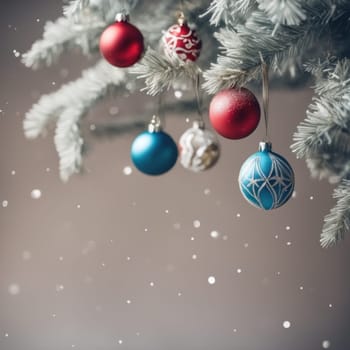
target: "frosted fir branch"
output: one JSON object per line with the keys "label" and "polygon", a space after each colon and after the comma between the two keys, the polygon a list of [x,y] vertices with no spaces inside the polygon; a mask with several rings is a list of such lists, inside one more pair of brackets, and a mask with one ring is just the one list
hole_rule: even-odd
{"label": "frosted fir branch", "polygon": [[331,71],[338,62],[338,61],[337,57],[327,55],[329,56],[323,57],[313,58],[304,63],[304,67],[305,71],[311,74],[315,77],[316,81],[320,81],[320,79],[323,79],[329,71]]}
{"label": "frosted fir branch", "polygon": [[137,64],[130,69],[131,73],[136,74],[138,79],[145,79],[146,87],[141,90],[146,92],[148,95],[154,96],[168,89],[177,82],[182,79],[188,79],[190,82],[196,79],[197,75],[201,73],[200,69],[194,62],[185,62],[176,57],[168,58],[160,54],[151,48],[148,48],[141,62]]}
{"label": "frosted fir branch", "polygon": [[329,214],[325,217],[324,222],[323,230],[321,236],[320,242],[322,247],[326,248],[331,246],[337,243],[345,237],[345,233],[350,230],[350,180],[343,180],[341,184],[336,188],[333,194],[333,198],[337,199],[337,202],[334,208],[332,208]]}
{"label": "frosted fir branch", "polygon": [[239,87],[245,85],[251,81],[258,78],[261,71],[261,67],[258,63],[250,69],[245,70],[227,66],[223,67],[221,63],[227,59],[224,57],[219,57],[218,62],[211,65],[211,69],[204,72],[203,75],[205,82],[203,83],[203,87],[209,94],[213,94],[220,90],[235,87]]}
{"label": "frosted fir branch", "polygon": [[81,24],[75,23],[71,18],[61,17],[55,22],[49,22],[45,24],[43,39],[36,41],[28,52],[23,55],[22,62],[28,67],[36,69],[43,65],[49,66],[56,62],[63,53],[77,46],[82,48],[83,53],[87,54],[97,49],[98,38],[104,27],[104,23],[100,22]]}
{"label": "frosted fir branch", "polygon": [[283,62],[289,61],[294,67],[294,72],[298,66],[301,66],[311,54],[313,57],[324,50],[324,44],[321,39],[329,34],[329,26],[331,22],[341,18],[344,23],[345,28],[348,24],[346,19],[350,12],[350,8],[344,4],[337,7],[335,11],[330,5],[328,0],[314,2],[314,7],[308,6],[306,12],[307,18],[298,26],[280,26],[278,31],[272,35],[274,30],[274,25],[262,10],[255,10],[244,25],[238,25],[234,29],[228,28],[223,29],[216,33],[216,38],[219,40],[221,53],[218,57],[217,64],[211,64],[209,71],[205,72],[206,82],[204,86],[209,93],[214,93],[228,85],[233,86],[237,84],[235,81],[228,83],[229,76],[228,72],[235,70],[246,72],[255,71],[256,66],[260,64],[260,53],[275,72],[280,72],[287,71],[285,66],[282,70]]}
{"label": "frosted fir branch", "polygon": [[75,17],[79,16],[80,13],[89,6],[90,2],[90,0],[71,0],[67,6],[66,4],[63,8],[63,14],[67,17]]}
{"label": "frosted fir branch", "polygon": [[[321,179],[326,178],[332,183],[338,182],[342,179],[348,179],[350,174],[350,59],[344,59],[336,61],[332,57],[320,62],[309,62],[306,69],[314,74],[316,78],[315,92],[319,95],[314,98],[307,111],[307,118],[300,124],[293,138],[295,142],[291,147],[298,157],[305,157],[312,175]],[[338,199],[337,204],[326,217],[321,238],[321,247],[327,247],[336,243],[344,237],[345,232],[349,230],[350,216],[350,180],[343,180],[334,193],[334,198]]]}
{"label": "frosted fir branch", "polygon": [[275,27],[273,33],[275,32],[279,25],[290,25],[288,26],[298,25],[306,19],[306,13],[303,7],[303,3],[306,3],[302,0],[257,0],[259,4],[259,8],[267,13],[271,21],[271,22],[275,23]]}
{"label": "frosted fir branch", "polygon": [[315,154],[311,157],[306,159],[306,164],[310,171],[312,177],[320,180],[327,179],[330,184],[336,184],[340,182],[344,176],[348,175],[350,171],[350,167],[349,154],[346,155],[343,153],[336,155],[332,151],[331,154],[324,153],[322,154]]}
{"label": "frosted fir branch", "polygon": [[137,4],[138,4],[139,0],[90,0],[88,7],[82,9],[78,15],[78,17],[82,19],[83,22],[87,18],[91,18],[91,16],[98,16],[107,24],[113,23],[115,20],[116,14],[121,13],[129,14],[133,11]]}
{"label": "frosted fir branch", "polygon": [[79,128],[79,123],[81,119],[90,109],[95,104],[100,100],[121,87],[126,79],[126,72],[110,65],[103,60],[94,67],[84,71],[82,77],[74,82],[64,85],[57,91],[51,94],[43,96],[26,115],[23,126],[24,126],[25,135],[29,138],[35,138],[44,132],[47,125],[53,120],[57,120],[57,126],[55,140],[56,148],[59,154],[60,160],[60,171],[61,177],[65,182],[71,174],[76,172],[81,163],[81,150],[82,145]]}
{"label": "frosted fir branch", "polygon": [[346,143],[349,141],[349,134],[334,121],[339,117],[333,113],[342,108],[335,103],[334,106],[328,105],[326,101],[322,99],[314,98],[312,103],[307,111],[307,117],[304,121],[300,123],[292,139],[296,142],[291,147],[296,154],[298,158],[308,157],[331,149],[346,152],[350,152],[350,144]]}
{"label": "frosted fir branch", "polygon": [[[326,155],[331,158],[330,162],[335,161],[342,153],[345,157],[350,155],[350,59],[343,59],[326,67],[323,62],[318,66],[322,68],[322,72],[314,66],[313,71],[317,76],[315,91],[319,96],[314,98],[307,111],[307,117],[299,126],[293,138],[295,142],[291,147],[299,158],[304,157],[311,158],[315,155]],[[339,169],[339,175],[344,175],[344,170]],[[310,64],[308,69],[310,70]]]}
{"label": "frosted fir branch", "polygon": [[135,7],[139,1],[137,0],[71,0],[69,4],[64,7],[63,11],[65,16],[69,17],[73,17],[79,20],[83,21],[92,16],[98,16],[102,19],[107,23],[109,23],[114,20],[117,13],[122,13],[129,14]]}
{"label": "frosted fir branch", "polygon": [[82,163],[82,152],[83,140],[80,133],[80,121],[91,108],[95,104],[113,90],[115,90],[122,85],[125,79],[125,71],[113,67],[104,61],[102,61],[97,65],[95,70],[87,70],[81,79],[75,82],[72,89],[72,83],[70,91],[75,95],[74,100],[70,97],[71,100],[67,99],[66,109],[60,115],[58,119],[55,136],[55,145],[59,156],[60,170],[60,176],[63,181],[67,181],[69,177],[80,170]]}
{"label": "frosted fir branch", "polygon": [[54,140],[59,159],[59,170],[62,181],[66,182],[72,174],[79,172],[82,164],[82,155],[83,139],[82,139],[79,125],[79,121],[82,115],[82,108],[68,108],[61,113],[57,125]]}
{"label": "frosted fir branch", "polygon": [[218,26],[223,22],[227,25],[233,26],[239,23],[244,22],[250,13],[255,9],[257,4],[255,0],[237,0],[234,2],[231,0],[213,0],[205,13],[202,14],[201,17],[211,15],[210,22],[211,25]]}
{"label": "frosted fir branch", "polygon": [[[286,31],[280,31],[272,37],[273,25],[266,17],[264,13],[257,11],[252,16],[247,22],[245,26],[240,26],[240,31],[237,32],[230,29],[223,29],[214,35],[221,44],[220,47],[222,54],[218,56],[217,63],[212,63],[210,69],[204,73],[205,81],[204,88],[211,94],[215,93],[219,90],[231,86],[238,86],[243,85],[251,80],[256,78],[260,68],[261,62],[260,55],[262,55],[266,63],[270,65],[273,70],[281,72],[280,63],[289,60],[293,57],[297,57],[302,50],[313,41],[314,37],[305,29],[293,29]],[[259,35],[256,34],[258,29]]]}
{"label": "frosted fir branch", "polygon": [[64,85],[58,90],[50,94],[44,95],[37,101],[26,115],[23,124],[26,137],[32,139],[44,134],[46,127],[51,121],[55,121],[59,116],[62,111],[72,105],[80,104],[82,100],[88,107],[97,99],[104,97],[106,93],[106,87],[110,84],[112,84],[114,79],[118,82],[125,77],[125,73],[114,68],[104,61],[100,61],[93,67],[82,72],[82,77],[75,81]]}

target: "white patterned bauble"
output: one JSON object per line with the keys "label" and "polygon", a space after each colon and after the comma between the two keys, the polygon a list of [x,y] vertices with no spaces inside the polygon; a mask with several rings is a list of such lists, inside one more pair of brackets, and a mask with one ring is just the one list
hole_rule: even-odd
{"label": "white patterned bauble", "polygon": [[206,170],[212,167],[218,161],[220,154],[220,147],[218,139],[214,133],[205,129],[203,121],[195,121],[190,129],[186,130],[179,140],[180,156],[180,160],[183,167],[192,171],[197,172]]}

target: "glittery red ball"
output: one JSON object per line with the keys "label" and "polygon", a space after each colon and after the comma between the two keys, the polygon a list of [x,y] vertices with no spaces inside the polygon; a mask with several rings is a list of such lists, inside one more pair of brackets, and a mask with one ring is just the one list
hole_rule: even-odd
{"label": "glittery red ball", "polygon": [[260,107],[255,95],[250,90],[243,88],[237,89],[233,88],[223,90],[216,94],[210,103],[209,114],[210,121],[215,130],[224,137],[231,139],[241,139],[251,134],[258,126],[260,119]]}
{"label": "glittery red ball", "polygon": [[184,61],[196,61],[200,54],[201,46],[202,46],[201,41],[198,37],[195,30],[191,29],[186,23],[181,24],[183,25],[177,24],[171,26],[163,36],[164,50],[166,54],[171,57],[175,55],[179,58]]}
{"label": "glittery red ball", "polygon": [[102,34],[100,40],[100,50],[105,59],[111,64],[118,67],[129,67],[136,63],[141,57],[144,51],[144,42],[142,34],[135,26],[126,21],[118,21],[106,28]]}

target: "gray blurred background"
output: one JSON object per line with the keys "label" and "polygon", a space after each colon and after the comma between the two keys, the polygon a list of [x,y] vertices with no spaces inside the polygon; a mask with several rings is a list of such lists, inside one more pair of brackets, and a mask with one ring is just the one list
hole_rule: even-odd
{"label": "gray blurred background", "polygon": [[[304,118],[306,108],[312,97],[310,89],[273,91],[271,98],[271,132],[274,150],[287,158],[296,171],[296,196],[284,207],[272,212],[263,212],[252,207],[240,196],[237,180],[240,165],[257,147],[263,133],[263,125],[249,138],[239,141],[230,141],[222,139],[222,157],[216,167],[206,173],[192,174],[178,164],[169,174],[154,178],[140,174],[131,165],[128,148],[138,131],[111,139],[98,140],[89,134],[89,125],[124,118],[126,114],[143,115],[145,104],[156,103],[143,95],[111,99],[94,109],[84,121],[85,135],[89,143],[89,152],[85,160],[86,174],[74,176],[66,185],[59,180],[52,129],[44,139],[29,141],[23,137],[22,122],[24,114],[42,93],[55,90],[65,81],[77,77],[81,67],[90,64],[78,54],[64,57],[58,66],[33,72],[22,66],[16,52],[22,53],[41,35],[44,21],[60,16],[62,3],[58,0],[14,1],[0,2],[1,34],[0,70],[2,79],[0,98],[0,205],[0,350],[59,350],[70,349],[95,350],[127,349],[138,350],[282,350],[350,349],[349,323],[350,319],[349,240],[327,251],[320,248],[319,239],[323,218],[333,204],[331,197],[332,187],[327,183],[310,179],[305,163],[296,159],[289,149],[297,123]],[[185,118],[193,119],[196,115],[168,115],[166,129],[176,140],[190,125]]]}

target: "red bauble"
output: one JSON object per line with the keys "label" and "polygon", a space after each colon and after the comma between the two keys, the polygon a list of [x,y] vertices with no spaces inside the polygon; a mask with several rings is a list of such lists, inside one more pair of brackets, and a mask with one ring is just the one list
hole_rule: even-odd
{"label": "red bauble", "polygon": [[171,58],[171,57],[175,56],[186,62],[187,61],[196,61],[200,54],[201,46],[202,46],[201,41],[198,37],[195,30],[191,29],[186,22],[181,22],[172,26],[166,31],[163,37],[163,41],[165,54]]}
{"label": "red bauble", "polygon": [[100,38],[100,50],[105,59],[111,64],[118,67],[129,67],[136,63],[141,57],[144,51],[144,42],[142,33],[135,26],[131,24],[125,19],[118,19],[116,22],[105,29]]}
{"label": "red bauble", "polygon": [[259,103],[254,94],[249,90],[245,88],[235,89],[237,88],[232,88],[223,90],[216,94],[210,103],[209,114],[210,120],[212,125],[217,132],[224,137],[231,139],[241,139],[251,134],[255,130],[259,123],[260,119],[260,108]]}

